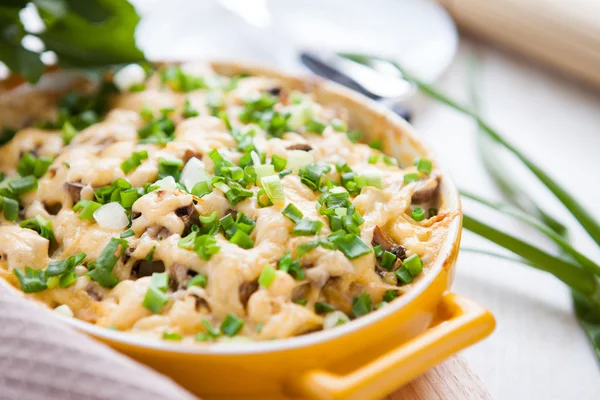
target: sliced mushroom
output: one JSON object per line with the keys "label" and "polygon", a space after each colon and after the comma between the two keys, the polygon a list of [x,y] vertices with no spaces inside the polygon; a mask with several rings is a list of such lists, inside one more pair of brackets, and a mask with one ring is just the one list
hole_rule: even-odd
{"label": "sliced mushroom", "polygon": [[64,184],[65,188],[69,194],[74,204],[81,200],[81,193],[82,189],[86,186],[80,182],[65,182]]}
{"label": "sliced mushroom", "polygon": [[190,228],[192,224],[198,220],[198,213],[193,204],[176,209],[175,212],[176,215],[181,218],[184,223],[186,232]]}
{"label": "sliced mushroom", "polygon": [[89,297],[96,301],[102,301],[103,299],[103,295],[98,287],[96,283],[90,283],[86,288],[85,290]]}
{"label": "sliced mushroom", "polygon": [[406,256],[406,249],[402,246],[398,244],[393,243],[387,236],[379,226],[376,226],[373,235],[372,244],[375,246],[380,245],[383,250],[391,253],[395,255],[398,259],[403,260]]}
{"label": "sliced mushroom", "polygon": [[258,290],[259,286],[259,285],[257,281],[253,281],[251,282],[243,282],[239,287],[239,298],[240,302],[244,305],[244,308],[247,304],[251,295]]}
{"label": "sliced mushroom", "polygon": [[235,220],[236,220],[238,212],[236,210],[232,209],[228,209],[225,213],[225,217],[227,215],[231,215],[231,217]]}
{"label": "sliced mushroom", "polygon": [[283,88],[275,86],[277,87],[273,87],[266,91],[270,94],[274,96],[279,96]]}
{"label": "sliced mushroom", "polygon": [[62,209],[62,205],[63,204],[59,203],[48,204],[44,202],[43,205],[44,205],[44,209],[51,215],[57,215],[60,211]]}
{"label": "sliced mushroom", "polygon": [[131,219],[134,220],[140,217],[141,216],[141,212],[132,212],[131,215]]}
{"label": "sliced mushroom", "polygon": [[309,144],[305,143],[297,143],[292,145],[291,145],[286,148],[288,150],[292,150],[311,151],[313,148]]}
{"label": "sliced mushroom", "polygon": [[172,233],[166,228],[160,225],[154,224],[149,226],[145,229],[145,233],[152,239],[157,240],[163,240],[172,235]]}
{"label": "sliced mushroom", "polygon": [[425,203],[434,199],[438,193],[439,187],[439,179],[431,179],[426,182],[417,190],[413,194],[411,199],[413,204],[418,204]]}
{"label": "sliced mushroom", "polygon": [[138,278],[150,276],[154,273],[160,273],[165,272],[165,264],[161,261],[153,261],[139,260],[133,265],[131,273],[131,277],[134,279],[138,279]]}
{"label": "sliced mushroom", "polygon": [[199,312],[201,308],[205,308],[208,312],[212,312],[210,306],[207,301],[203,298],[195,294],[190,295],[194,298],[195,302],[195,310]]}
{"label": "sliced mushroom", "polygon": [[292,290],[291,299],[294,302],[298,300],[305,299],[309,295],[311,286],[309,282],[305,282],[297,286]]}
{"label": "sliced mushroom", "polygon": [[181,264],[174,264],[170,272],[170,277],[169,284],[170,288],[174,291],[185,289],[190,279],[198,274],[188,266]]}

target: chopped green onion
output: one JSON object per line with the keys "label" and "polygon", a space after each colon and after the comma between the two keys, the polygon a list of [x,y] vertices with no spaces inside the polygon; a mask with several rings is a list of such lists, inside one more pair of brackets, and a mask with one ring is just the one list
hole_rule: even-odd
{"label": "chopped green onion", "polygon": [[363,186],[371,186],[375,187],[379,189],[383,189],[383,180],[381,174],[377,172],[373,172],[371,173],[366,173],[362,176],[365,180],[365,185]]}
{"label": "chopped green onion", "polygon": [[201,273],[199,273],[196,275],[188,282],[187,287],[199,286],[203,288],[206,288],[207,284],[207,276]]}
{"label": "chopped green onion", "polygon": [[415,182],[419,180],[418,174],[416,173],[409,173],[404,175],[404,183],[408,183]]}
{"label": "chopped green onion", "polygon": [[200,197],[200,198],[212,192],[212,188],[211,190],[210,185],[207,181],[202,181],[195,184],[192,189],[191,192],[194,196]]}
{"label": "chopped green onion", "polygon": [[182,336],[180,334],[176,333],[163,332],[163,339],[166,340],[180,341],[182,340]]}
{"label": "chopped green onion", "polygon": [[262,187],[257,194],[257,201],[258,205],[262,208],[272,206],[273,204],[266,194],[265,190]]}
{"label": "chopped green onion", "polygon": [[143,303],[144,306],[155,314],[159,314],[168,301],[168,296],[159,289],[151,285],[149,286],[144,298]]}
{"label": "chopped green onion", "polygon": [[383,300],[387,302],[390,302],[396,298],[397,298],[397,296],[396,292],[392,290],[387,290],[383,296]]}
{"label": "chopped green onion", "polygon": [[111,239],[99,256],[96,261],[88,263],[88,268],[93,269],[86,274],[93,280],[98,282],[102,287],[111,288],[118,284],[119,280],[112,272],[115,265],[127,248],[128,244],[124,239],[112,238]]}
{"label": "chopped green onion", "polygon": [[135,233],[132,229],[128,229],[120,234],[120,238],[123,239],[130,237],[135,235]]}
{"label": "chopped green onion", "polygon": [[316,302],[315,305],[315,312],[318,314],[324,314],[335,311],[336,309],[334,306],[328,303],[322,302]]}
{"label": "chopped green onion", "polygon": [[304,306],[308,303],[308,300],[306,299],[296,299],[298,300],[294,300],[294,303]]}
{"label": "chopped green onion", "polygon": [[42,291],[47,289],[45,274],[43,270],[39,270],[33,269],[29,267],[25,267],[25,273],[23,274],[18,268],[14,268],[13,272],[19,280],[21,286],[21,290],[25,293],[33,293]]}
{"label": "chopped green onion", "polygon": [[423,208],[419,207],[415,207],[412,212],[412,218],[416,221],[424,221],[425,211]]}
{"label": "chopped green onion", "polygon": [[23,176],[32,175],[36,178],[41,178],[47,171],[53,160],[52,158],[43,156],[39,157],[34,156],[31,152],[27,152],[20,159],[18,163],[17,168],[19,175]]}
{"label": "chopped green onion", "polygon": [[52,277],[62,275],[73,270],[75,266],[80,265],[86,257],[86,253],[79,253],[75,255],[62,260],[53,261],[49,263],[47,268],[45,272],[46,276]]}
{"label": "chopped green onion", "polygon": [[269,198],[273,203],[278,206],[283,206],[285,203],[285,197],[283,185],[278,175],[271,175],[273,176],[268,176],[261,179],[261,183],[266,193]]}
{"label": "chopped green onion", "polygon": [[179,170],[184,166],[183,161],[176,159],[170,159],[160,158],[158,165],[158,178],[162,179],[168,176],[172,176],[178,182],[180,175],[181,171]]}
{"label": "chopped green onion", "polygon": [[313,163],[314,159],[313,155],[309,152],[304,151],[300,150],[292,150],[287,153],[289,154],[287,162],[287,167],[293,171],[296,172],[304,168]]}
{"label": "chopped green onion", "polygon": [[390,252],[386,251],[384,251],[382,257],[381,255],[381,259],[380,266],[388,270],[391,270],[394,265],[395,262],[397,257],[396,255]]}
{"label": "chopped green onion", "polygon": [[327,126],[327,124],[317,119],[313,118],[313,119],[309,121],[306,125],[306,131],[309,132],[313,132],[321,135]]}
{"label": "chopped green onion", "polygon": [[414,277],[420,273],[421,273],[423,268],[421,259],[420,258],[417,254],[414,254],[407,258],[403,261],[403,265],[411,274]]}
{"label": "chopped green onion", "polygon": [[355,317],[359,317],[368,313],[373,310],[373,306],[371,296],[367,292],[363,292],[360,296],[354,298],[352,304],[352,311]]}
{"label": "chopped green onion", "polygon": [[29,175],[22,178],[16,179],[7,183],[12,192],[16,195],[21,195],[31,191],[37,189],[37,180],[34,175]]}
{"label": "chopped green onion", "polygon": [[62,127],[62,132],[61,137],[65,145],[69,145],[71,141],[76,137],[77,131],[69,121],[65,121]]}
{"label": "chopped green onion", "polygon": [[287,160],[284,158],[280,157],[276,155],[272,155],[272,165],[273,165],[276,172],[280,172],[285,168],[287,164]]}
{"label": "chopped green onion", "polygon": [[342,120],[338,118],[335,118],[331,121],[331,125],[335,131],[340,132],[346,132],[348,131],[348,127],[345,121]]}
{"label": "chopped green onion", "polygon": [[262,178],[269,176],[275,175],[275,168],[273,165],[269,164],[266,164],[262,165],[256,165],[254,168],[256,175],[256,183],[261,182]]}
{"label": "chopped green onion", "polygon": [[302,213],[293,203],[290,203],[282,210],[282,214],[288,218],[292,221],[296,223],[302,219],[303,218],[303,214]]}
{"label": "chopped green onion", "polygon": [[220,331],[224,334],[230,337],[235,336],[241,330],[244,325],[244,321],[241,319],[230,313],[226,317],[221,324]]}
{"label": "chopped green onion", "polygon": [[186,99],[184,104],[183,117],[185,118],[189,118],[198,116],[200,114],[198,110],[194,108],[189,100],[190,99]]}
{"label": "chopped green onion", "polygon": [[318,234],[324,225],[324,223],[320,221],[316,220],[306,220],[302,219],[297,221],[292,231],[293,235],[304,236],[308,236]]}
{"label": "chopped green onion", "polygon": [[213,236],[209,234],[205,234],[200,236],[196,238],[194,247],[194,251],[203,259],[208,261],[212,256],[220,251],[220,246],[218,246],[216,240]]}
{"label": "chopped green onion", "polygon": [[93,201],[87,200],[81,200],[76,204],[74,206],[72,210],[76,212],[81,210],[78,218],[92,221],[94,220],[93,213],[102,206],[101,204]]}
{"label": "chopped green onion", "polygon": [[347,135],[348,139],[353,143],[358,143],[362,136],[362,133],[359,131],[351,131],[347,133]]}
{"label": "chopped green onion", "polygon": [[368,143],[369,147],[374,148],[372,149],[380,150],[381,152],[383,144],[381,140],[379,139],[375,139]]}
{"label": "chopped green onion", "polygon": [[3,214],[6,220],[16,222],[19,218],[19,205],[18,201],[8,197],[0,197],[3,210]]}
{"label": "chopped green onion", "polygon": [[141,150],[143,151],[134,152],[129,158],[122,162],[121,168],[125,174],[127,174],[134,170],[141,165],[142,161],[148,158],[148,152],[145,150]]}
{"label": "chopped green onion", "polygon": [[406,284],[410,283],[413,279],[413,277],[409,270],[403,265],[397,270],[396,270],[395,274],[399,281],[400,281],[405,284]]}
{"label": "chopped green onion", "polygon": [[343,252],[347,258],[354,259],[372,252],[371,248],[365,244],[363,240],[355,234],[347,234],[332,238],[332,242],[335,244],[336,248]]}
{"label": "chopped green onion", "polygon": [[159,289],[164,292],[166,292],[168,288],[168,284],[169,278],[167,271],[163,273],[153,273],[151,277],[151,285]]}
{"label": "chopped green onion", "polygon": [[260,276],[259,275],[258,281],[259,285],[260,285],[266,288],[269,288],[274,281],[276,277],[276,273],[275,269],[271,266],[270,265],[266,265],[263,269]]}
{"label": "chopped green onion", "polygon": [[383,248],[382,250],[381,245],[376,245],[378,246],[373,247],[374,252],[376,257],[377,258],[381,257],[383,253]]}
{"label": "chopped green onion", "polygon": [[254,247],[254,243],[248,234],[240,229],[238,229],[233,235],[229,241],[237,245],[242,248],[247,249]]}
{"label": "chopped green onion", "polygon": [[132,207],[135,202],[137,201],[140,196],[137,190],[132,188],[133,189],[128,189],[120,193],[120,203],[123,207],[127,209]]}
{"label": "chopped green onion", "polygon": [[414,164],[417,168],[418,171],[422,173],[427,175],[431,173],[432,169],[432,163],[430,160],[423,158],[417,158],[414,163]]}

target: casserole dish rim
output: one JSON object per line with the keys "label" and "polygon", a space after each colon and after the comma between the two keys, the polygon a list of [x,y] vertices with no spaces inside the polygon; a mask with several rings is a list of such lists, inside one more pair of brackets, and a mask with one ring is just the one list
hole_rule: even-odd
{"label": "casserole dish rim", "polygon": [[[261,76],[278,78],[290,83],[300,84],[314,92],[315,88],[356,105],[364,113],[370,113],[386,120],[388,126],[393,126],[402,131],[402,135],[409,139],[411,148],[417,150],[422,154],[435,161],[439,169],[441,178],[440,189],[443,193],[444,203],[452,205],[452,211],[458,212],[449,226],[446,236],[434,261],[422,277],[412,284],[408,291],[386,306],[343,325],[330,329],[316,331],[303,335],[269,341],[253,341],[245,343],[214,343],[207,345],[201,345],[165,342],[159,339],[137,336],[133,333],[115,331],[73,318],[56,315],[78,330],[92,335],[97,338],[117,342],[144,349],[177,354],[249,355],[267,353],[306,347],[333,340],[339,337],[359,330],[380,319],[388,318],[411,302],[430,285],[442,270],[451,257],[456,243],[460,240],[462,212],[458,190],[448,173],[442,167],[424,138],[417,137],[413,126],[383,105],[372,100],[339,84],[311,75],[286,73],[275,68],[249,63],[216,60],[207,63],[213,67],[238,71],[245,71]],[[24,294],[2,279],[2,283],[22,295]],[[159,62],[154,64],[180,64],[176,60],[165,63]],[[392,136],[398,136],[399,132],[394,132]]]}

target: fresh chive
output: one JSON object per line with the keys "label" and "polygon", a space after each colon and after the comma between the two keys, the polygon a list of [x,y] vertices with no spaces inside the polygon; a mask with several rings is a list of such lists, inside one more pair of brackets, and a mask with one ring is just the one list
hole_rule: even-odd
{"label": "fresh chive", "polygon": [[285,169],[285,168],[287,164],[287,160],[284,158],[280,157],[276,155],[272,155],[272,163],[276,172],[280,172]]}
{"label": "fresh chive", "polygon": [[124,191],[120,192],[120,203],[123,207],[127,209],[132,207],[135,202],[137,201],[140,196],[137,190],[132,188],[133,189],[128,189]]}
{"label": "fresh chive", "polygon": [[382,142],[380,139],[376,139],[374,140],[373,140],[368,143],[369,147],[373,148],[374,149],[379,150],[381,151],[383,146]]}
{"label": "fresh chive", "polygon": [[158,178],[162,179],[168,176],[172,176],[178,182],[181,171],[180,171],[184,164],[183,161],[176,159],[170,159],[160,158],[158,165]]}
{"label": "fresh chive", "polygon": [[19,218],[19,205],[18,201],[8,197],[1,197],[1,203],[3,210],[3,214],[6,220],[16,222]]}
{"label": "fresh chive", "polygon": [[208,261],[212,256],[220,251],[220,246],[218,246],[216,240],[212,235],[208,234],[204,234],[196,238],[194,246],[194,251],[203,259]]}
{"label": "fresh chive", "polygon": [[315,305],[315,312],[318,314],[324,314],[335,311],[336,309],[334,306],[328,303],[324,302],[316,302]]}
{"label": "fresh chive", "polygon": [[415,182],[419,180],[418,174],[416,173],[408,173],[404,175],[404,183],[408,183]]}
{"label": "fresh chive", "polygon": [[313,119],[309,121],[306,125],[306,130],[307,132],[311,132],[319,134],[322,134],[325,129],[327,126],[327,124],[317,119],[313,118]]}
{"label": "fresh chive", "polygon": [[414,162],[414,164],[419,172],[427,175],[431,173],[433,166],[431,161],[427,159],[423,158],[417,158]]}
{"label": "fresh chive", "polygon": [[271,266],[270,265],[266,265],[260,275],[258,279],[258,284],[266,288],[269,288],[274,281],[276,277],[276,273],[275,269]]}
{"label": "fresh chive", "polygon": [[376,258],[380,258],[383,254],[383,248],[382,250],[381,245],[377,245],[373,247],[373,250],[375,254]]}
{"label": "fresh chive", "polygon": [[293,203],[289,203],[282,211],[282,214],[288,218],[295,223],[299,221],[303,218],[303,214]]}
{"label": "fresh chive", "polygon": [[120,238],[123,239],[130,237],[135,235],[135,233],[132,229],[128,229],[120,234]]}
{"label": "fresh chive", "polygon": [[247,233],[239,229],[233,234],[233,235],[229,241],[237,245],[242,248],[247,249],[254,247],[254,243],[250,237]]}
{"label": "fresh chive", "polygon": [[361,238],[354,234],[346,234],[335,238],[332,240],[336,247],[338,249],[344,253],[346,257],[350,259],[354,259],[372,252],[372,249],[364,243],[364,242]]}
{"label": "fresh chive", "polygon": [[306,299],[296,299],[295,301],[294,299],[294,303],[304,306],[308,303],[308,300]]}
{"label": "fresh chive", "polygon": [[368,313],[373,310],[373,306],[371,296],[367,292],[363,292],[360,296],[354,298],[352,304],[352,311],[355,317],[359,317]]}
{"label": "fresh chive", "polygon": [[159,314],[168,301],[168,296],[159,289],[151,285],[146,292],[143,302],[144,306],[155,314]]}
{"label": "fresh chive", "polygon": [[302,219],[297,221],[291,233],[298,236],[308,236],[318,234],[324,225],[324,223],[320,221],[316,220],[308,220]]}
{"label": "fresh chive", "polygon": [[45,274],[43,270],[36,270],[29,267],[25,267],[23,274],[18,268],[14,268],[13,272],[18,279],[21,286],[21,290],[25,293],[33,293],[42,291],[47,289]]}
{"label": "fresh chive", "polygon": [[221,324],[220,331],[224,334],[230,337],[234,336],[239,333],[244,325],[244,321],[241,319],[230,313],[226,317]]}
{"label": "fresh chive", "polygon": [[393,300],[398,297],[395,291],[391,290],[389,290],[385,292],[383,296],[383,300],[387,302],[391,302]]}
{"label": "fresh chive", "polygon": [[122,162],[121,168],[125,174],[127,174],[134,170],[141,165],[142,161],[148,158],[148,154],[146,150],[141,150],[143,151],[134,152],[129,158]]}
{"label": "fresh chive", "polygon": [[384,269],[390,270],[392,269],[396,260],[396,255],[390,252],[386,251],[384,251],[381,257],[381,261],[380,263],[381,267],[386,268]]}
{"label": "fresh chive", "polygon": [[199,111],[191,105],[191,103],[188,98],[187,100],[186,98],[184,105],[183,116],[185,118],[190,118],[195,117],[200,115]]}
{"label": "fresh chive", "polygon": [[413,220],[418,221],[423,221],[425,216],[425,211],[423,208],[419,207],[415,207],[413,210],[411,215],[412,215]]}
{"label": "fresh chive", "polygon": [[212,192],[212,188],[211,190],[210,185],[207,181],[202,181],[195,184],[192,189],[191,192],[194,196],[200,197],[200,198]]}
{"label": "fresh chive", "polygon": [[102,206],[101,204],[90,200],[81,200],[73,206],[73,211],[77,212],[81,210],[80,214],[78,218],[92,221],[94,220],[93,215],[96,210]]}
{"label": "fresh chive", "polygon": [[71,141],[76,137],[77,131],[69,121],[65,121],[62,127],[62,132],[61,137],[65,145],[69,145]]}
{"label": "fresh chive", "polygon": [[423,267],[422,262],[420,258],[417,254],[414,254],[404,260],[403,262],[403,266],[408,269],[412,276],[415,277],[420,273],[422,272]]}
{"label": "fresh chive", "polygon": [[180,334],[176,333],[163,332],[163,340],[181,341],[182,340],[182,336]]}
{"label": "fresh chive", "polygon": [[21,195],[29,192],[33,190],[37,189],[37,180],[34,175],[29,175],[24,177],[13,180],[8,183],[8,185],[12,192],[17,195]]}
{"label": "fresh chive", "polygon": [[207,284],[207,276],[201,273],[199,273],[193,277],[188,283],[187,286],[188,288],[194,286],[199,286],[203,288],[206,288]]}

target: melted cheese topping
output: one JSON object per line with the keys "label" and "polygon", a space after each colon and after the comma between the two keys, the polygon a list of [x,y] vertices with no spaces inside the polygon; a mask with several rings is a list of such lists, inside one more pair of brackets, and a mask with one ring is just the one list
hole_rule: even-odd
{"label": "melted cheese topping", "polygon": [[[328,124],[321,134],[305,132],[303,114],[307,113],[327,123],[345,113],[316,103],[308,92],[297,105],[289,101],[290,93],[284,89],[274,91],[280,101],[274,109],[292,114],[287,133],[273,138],[255,124],[244,124],[238,120],[245,102],[282,85],[276,79],[261,77],[240,78],[232,91],[199,89],[184,94],[173,90],[155,75],[147,80],[145,91],[120,94],[112,99],[112,107],[101,120],[78,133],[69,145],[64,145],[60,132],[30,128],[19,131],[12,141],[0,148],[0,171],[9,176],[0,187],[17,175],[18,159],[26,153],[55,158],[48,170],[38,181],[38,189],[20,197],[21,219],[41,216],[52,223],[55,243],[0,216],[0,276],[19,288],[19,281],[12,270],[28,267],[39,270],[47,267],[50,261],[61,260],[82,252],[87,255],[82,265],[75,267],[76,281],[67,287],[55,287],[28,295],[52,307],[68,305],[77,318],[105,327],[161,339],[165,333],[180,335],[184,342],[192,342],[197,334],[206,334],[206,320],[217,329],[230,314],[244,323],[237,335],[254,340],[284,338],[322,329],[326,313],[316,313],[315,304],[324,302],[352,317],[353,300],[365,292],[378,305],[389,290],[400,296],[412,285],[403,285],[392,271],[384,270],[373,252],[351,260],[341,250],[319,247],[297,258],[298,246],[315,240],[315,236],[296,236],[291,233],[295,223],[282,214],[282,206],[259,207],[256,195],[261,187],[249,185],[254,196],[232,206],[222,191],[216,189],[199,199],[181,190],[154,190],[140,197],[131,208],[133,235],[125,239],[128,246],[111,271],[120,281],[112,288],[106,288],[86,275],[91,261],[96,261],[111,239],[123,232],[104,228],[93,220],[82,220],[72,207],[80,200],[94,200],[94,191],[122,177],[137,189],[157,181],[160,158],[188,161],[192,156],[202,160],[209,172],[214,172],[209,152],[217,148],[224,157],[237,164],[244,153],[237,151],[237,143],[223,119],[210,115],[216,95],[235,129],[254,129],[254,147],[269,160],[275,155],[285,158],[306,148],[315,161],[333,166],[327,176],[333,183],[341,180],[334,164],[344,162],[357,174],[380,174],[384,187],[366,186],[350,199],[364,220],[359,230],[362,241],[372,248],[376,228],[404,251],[403,257],[419,255],[425,275],[437,256],[451,222],[458,214],[440,209],[437,216],[416,222],[411,216],[415,199],[424,210],[443,204],[438,194],[439,176],[434,166],[431,174],[420,174],[417,182],[404,183],[404,174],[417,172],[414,166],[399,167],[381,162],[369,163],[370,157],[381,153],[364,144],[355,143]],[[220,230],[214,236],[220,250],[208,260],[177,244],[199,217],[215,212],[221,218],[228,214],[243,213],[256,223],[250,234],[255,246],[246,250],[229,241]],[[307,187],[296,172],[281,178],[287,205],[292,202],[307,219],[324,223],[318,237],[326,238],[331,232],[328,219],[314,206],[322,193]],[[138,130],[146,124],[139,112],[145,107],[157,115],[165,108],[175,109],[170,116],[176,125],[173,140],[163,145],[139,143]],[[150,273],[164,271],[170,276],[166,305],[156,315],[143,303],[151,281]],[[288,252],[299,261],[305,277],[298,279],[278,269],[269,287],[256,283],[266,264],[274,267]],[[127,174],[120,165],[134,153],[145,149],[149,157]],[[206,276],[206,287],[186,285],[196,273]],[[186,100],[199,112],[199,117],[182,118]],[[205,79],[230,81],[204,69]]]}

